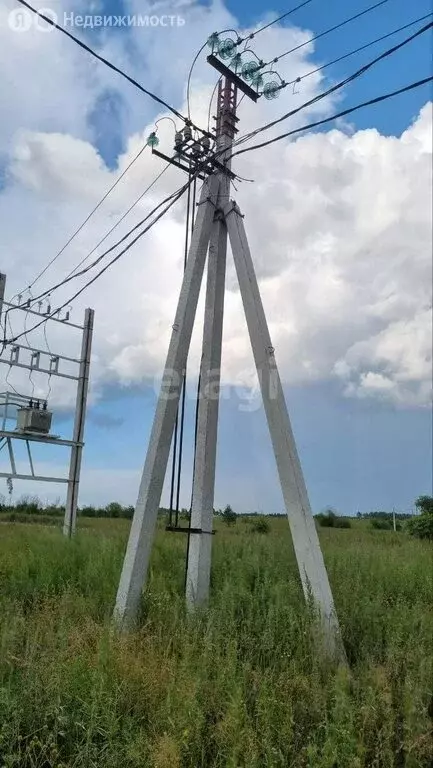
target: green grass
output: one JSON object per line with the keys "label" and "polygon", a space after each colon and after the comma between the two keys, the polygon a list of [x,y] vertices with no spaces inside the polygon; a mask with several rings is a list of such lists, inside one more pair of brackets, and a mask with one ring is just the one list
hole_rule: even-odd
{"label": "green grass", "polygon": [[311,622],[303,601],[286,520],[273,519],[270,534],[258,535],[240,521],[230,530],[219,523],[213,546],[212,598],[209,610],[193,620],[185,615],[182,598],[185,538],[158,530],[148,588],[142,602],[139,630],[125,637],[116,636],[109,625],[128,529],[128,521],[82,520],[76,540],[68,542],[55,527],[0,523],[0,768],[185,768],[289,768],[430,768],[433,760],[432,723],[432,544],[355,523],[351,530],[320,529],[320,535],[350,662],[350,671],[336,668],[315,652]]}

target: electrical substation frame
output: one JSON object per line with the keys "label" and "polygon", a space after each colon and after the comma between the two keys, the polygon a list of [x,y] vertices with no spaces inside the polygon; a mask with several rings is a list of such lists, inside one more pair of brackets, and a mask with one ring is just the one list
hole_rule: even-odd
{"label": "electrical substation frame", "polygon": [[[80,325],[70,321],[68,317],[62,319],[46,312],[44,322],[54,322],[82,331],[82,337],[80,358],[75,358],[15,342],[6,343],[2,353],[9,348],[10,354],[9,360],[0,355],[0,363],[7,365],[10,369],[17,368],[75,381],[77,388],[72,439],[64,439],[36,429],[18,425],[14,430],[7,429],[7,422],[11,418],[10,409],[12,407],[31,417],[46,414],[50,417],[46,400],[9,391],[0,396],[0,404],[4,409],[0,432],[0,451],[7,446],[10,463],[10,472],[0,472],[0,478],[67,484],[67,490],[63,528],[64,535],[70,537],[75,533],[85,425],[94,319],[94,309],[85,309],[84,325]],[[36,443],[69,448],[70,456],[68,477],[45,476],[36,474],[30,444]],[[5,301],[6,275],[0,273],[0,323],[5,322],[6,312],[3,318],[3,307],[9,311],[22,311],[44,320],[44,315],[29,307],[28,303],[18,304]],[[30,469],[30,473],[17,473],[14,449],[14,441],[25,441]],[[67,373],[59,369],[62,361],[77,367],[76,374]],[[19,358],[21,353],[30,357],[30,362]],[[45,368],[42,362],[46,359],[47,363]]]}
{"label": "electrical substation frame", "polygon": [[[215,476],[227,243],[229,238],[274,453],[288,518],[303,591],[307,604],[312,604],[320,619],[322,645],[327,653],[344,664],[345,654],[332,594],[291,425],[240,209],[229,197],[232,174],[230,157],[238,119],[236,115],[238,86],[246,93],[251,88],[219,61],[217,68],[222,77],[219,83],[216,125],[216,146],[220,162],[210,170],[208,159],[197,165],[198,170],[208,169],[199,202],[159,395],[117,594],[113,618],[120,629],[129,629],[136,621],[141,593],[146,580],[162,491],[181,391],[179,387],[186,365],[200,290],[207,257],[208,263],[193,480],[186,582],[186,601],[189,611],[204,606],[209,596]],[[180,153],[180,157],[191,167],[191,155]]]}

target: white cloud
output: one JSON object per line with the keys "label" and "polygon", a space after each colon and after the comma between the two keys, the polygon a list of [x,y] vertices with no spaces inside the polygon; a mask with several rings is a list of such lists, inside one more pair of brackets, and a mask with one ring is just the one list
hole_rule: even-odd
{"label": "white cloud", "polygon": [[[236,158],[236,170],[256,183],[242,183],[237,196],[243,212],[279,364],[285,382],[338,379],[346,395],[387,398],[402,405],[424,404],[429,398],[431,330],[429,307],[431,299],[431,105],[427,105],[402,137],[382,136],[375,130],[355,131],[346,128],[302,137]],[[6,13],[14,4],[0,0],[0,40],[8,68],[0,87],[8,111],[0,131],[1,151],[8,161],[7,184],[0,194],[0,215],[4,223],[2,270],[8,274],[8,295],[23,287],[56,253],[138,151],[153,125],[151,102],[55,34],[13,34],[5,24]],[[182,206],[177,207],[73,305],[75,320],[89,303],[96,309],[93,379],[93,398],[109,383],[128,384],[158,376],[165,358],[182,272],[184,228]],[[193,51],[212,30],[237,25],[223,5],[216,3],[209,7],[190,6],[184,29],[132,30],[126,35],[103,34],[103,52],[185,112],[182,93]],[[55,282],[80,261],[164,166],[147,151],[35,290]],[[123,138],[126,149],[114,171],[108,170],[91,141],[93,135],[88,116],[108,86],[123,95]],[[223,377],[228,384],[247,380],[252,361],[233,267],[229,258]],[[215,78],[202,56],[192,79],[192,115],[199,124],[206,124],[209,98]],[[184,179],[171,168],[115,234],[121,236]],[[288,98],[252,105],[246,98],[239,109],[244,132],[281,114]],[[308,38],[308,31],[272,28],[260,37],[264,57]],[[314,53],[311,44],[294,55],[283,74],[288,80],[311,69]],[[305,80],[301,94],[288,96],[293,107],[313,96],[322,88],[320,75]],[[291,128],[333,108],[329,99],[291,120]],[[170,121],[159,123],[160,146],[169,154],[174,136]],[[68,339],[56,328],[49,330],[49,346],[72,350]],[[58,385],[54,393],[59,404],[70,404],[72,392]],[[199,327],[192,344],[193,368],[200,356]],[[142,3],[129,2],[128,11],[145,13]],[[11,379],[18,385],[22,378],[15,371]],[[44,344],[43,336],[35,334],[35,343]],[[22,329],[15,317],[14,329]]]}

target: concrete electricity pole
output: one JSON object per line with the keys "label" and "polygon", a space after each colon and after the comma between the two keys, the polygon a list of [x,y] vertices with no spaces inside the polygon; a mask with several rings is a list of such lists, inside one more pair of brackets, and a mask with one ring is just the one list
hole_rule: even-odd
{"label": "concrete electricity pole", "polygon": [[288,517],[302,585],[306,601],[312,600],[321,620],[324,645],[330,654],[342,661],[345,657],[332,595],[286,405],[240,209],[229,197],[231,173],[229,158],[236,129],[237,88],[257,101],[257,93],[212,55],[207,59],[224,76],[218,92],[216,141],[219,161],[212,167],[202,164],[206,172],[180,294],[160,392],[118,590],[114,615],[117,625],[122,628],[130,627],[136,620],[142,589],[145,583],[179,400],[182,375],[185,369],[206,257],[209,252],[199,400],[189,549],[187,566],[186,597],[189,609],[206,604],[209,592],[215,472],[227,241],[229,237],[268,424]]}
{"label": "concrete electricity pole", "polygon": [[[191,530],[190,537],[188,552],[186,583],[186,599],[189,610],[204,604],[208,599],[210,578],[215,476],[223,324],[227,243],[227,227],[222,207],[229,201],[230,179],[226,173],[220,172],[217,176],[219,183],[219,196],[210,237],[209,250],[199,397],[191,514]],[[221,163],[230,156],[236,128],[237,87],[229,78],[219,81],[216,132],[216,149],[221,152]],[[227,169],[231,164],[228,159]]]}

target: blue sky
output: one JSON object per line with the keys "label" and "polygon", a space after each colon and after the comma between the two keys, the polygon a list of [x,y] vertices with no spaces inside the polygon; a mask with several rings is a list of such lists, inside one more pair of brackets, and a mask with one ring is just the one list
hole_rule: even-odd
{"label": "blue sky", "polygon": [[[314,512],[330,504],[345,513],[395,507],[403,511],[410,510],[418,494],[431,492],[432,426],[429,408],[368,397],[351,397],[344,394],[341,382],[324,375],[319,380],[285,384],[285,391]],[[134,503],[155,405],[155,390],[143,380],[127,388],[115,382],[104,384],[98,404],[90,407],[87,427],[81,502],[105,503],[116,498],[125,503]],[[223,398],[221,407],[215,506],[230,504],[240,511],[283,512],[283,506],[263,409],[246,412],[239,408],[239,398]],[[115,73],[108,76],[87,117],[92,140],[109,168],[114,168],[131,132],[143,129],[143,118],[138,110],[120,97]],[[431,10],[431,4],[425,0],[410,5],[402,0],[392,0],[382,7],[316,43],[313,60],[318,66]],[[426,35],[354,83],[345,93],[340,103],[344,108],[426,76],[431,72],[431,38]],[[374,127],[383,136],[399,136],[409,127],[431,95],[431,89],[427,87],[352,115],[350,121],[354,132]],[[317,33],[366,7],[368,2],[314,1],[282,24],[293,24]],[[410,34],[409,30],[330,68],[326,73],[327,83],[342,79],[381,51]],[[270,15],[282,13],[288,8],[229,0],[227,6],[244,28]],[[185,476],[182,488],[182,505],[188,506],[191,475],[190,465],[195,402],[190,399],[187,410]],[[121,477],[118,490],[110,483],[94,482],[99,472]],[[122,3],[106,2],[103,7],[106,13],[123,13]],[[62,489],[31,488],[42,496],[61,494]],[[97,45],[101,34],[87,30],[86,38]],[[286,111],[287,97],[284,91],[276,112]],[[189,54],[194,55],[202,40],[192,39]],[[58,419],[58,429],[72,426],[67,418]],[[50,119],[38,123],[39,130],[50,130]],[[29,490],[24,484],[17,484],[16,494]],[[146,121],[152,113],[152,105],[146,105]],[[170,91],[170,84],[161,80],[161,88]],[[92,304],[94,298],[90,292],[87,303]],[[166,489],[161,503],[167,504]]]}

